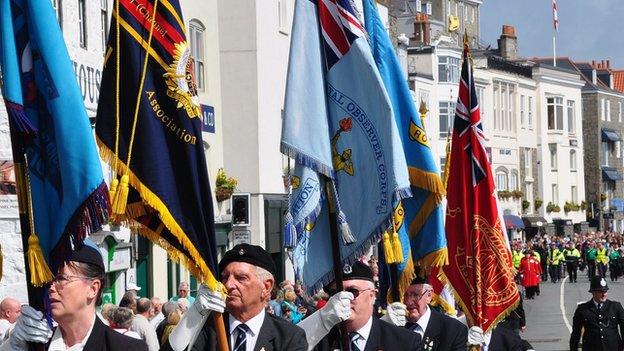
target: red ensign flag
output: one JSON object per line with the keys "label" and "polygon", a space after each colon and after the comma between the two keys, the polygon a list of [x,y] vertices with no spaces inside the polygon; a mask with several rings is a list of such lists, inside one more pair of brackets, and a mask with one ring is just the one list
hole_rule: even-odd
{"label": "red ensign flag", "polygon": [[446,233],[449,258],[449,265],[443,267],[443,272],[456,293],[457,299],[465,313],[471,326],[479,326],[486,332],[509,313],[519,303],[519,296],[513,275],[511,254],[505,243],[504,233],[494,196],[495,186],[485,146],[479,106],[473,79],[472,66],[469,61],[469,48],[466,40],[465,42],[459,94],[453,128],[447,191]]}

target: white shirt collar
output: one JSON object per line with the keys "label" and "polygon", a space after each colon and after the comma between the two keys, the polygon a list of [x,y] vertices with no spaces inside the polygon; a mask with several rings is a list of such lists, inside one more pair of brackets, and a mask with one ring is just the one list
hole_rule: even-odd
{"label": "white shirt collar", "polygon": [[90,328],[86,335],[81,342],[76,344],[69,348],[66,346],[61,333],[61,328],[59,327],[56,328],[51,340],[50,344],[47,350],[50,351],[82,351],[88,340],[91,334],[94,327],[96,315],[94,314],[92,323]]}
{"label": "white shirt collar", "polygon": [[365,345],[367,340],[368,340],[372,326],[372,317],[373,319],[372,315],[367,322],[358,330],[356,332],[361,336],[359,337],[364,339],[364,345]]}
{"label": "white shirt collar", "polygon": [[[251,332],[254,337],[258,335],[264,321],[265,317],[265,309],[263,308],[260,313],[255,316],[246,322],[245,323],[249,328]],[[243,324],[243,323],[230,314],[229,316],[229,320],[230,334],[234,331],[238,325]]]}
{"label": "white shirt collar", "polygon": [[422,334],[423,336],[425,332],[429,321],[431,316],[431,310],[429,306],[427,304],[425,313],[419,318],[416,324],[421,328]]}

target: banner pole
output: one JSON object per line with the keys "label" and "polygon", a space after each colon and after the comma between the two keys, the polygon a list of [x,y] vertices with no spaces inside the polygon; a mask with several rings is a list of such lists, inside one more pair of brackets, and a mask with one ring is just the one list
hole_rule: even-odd
{"label": "banner pole", "polygon": [[[15,133],[16,127],[9,117],[10,136],[12,153],[16,183],[16,188],[18,204],[24,264],[26,281],[28,300],[28,304],[39,312],[44,310],[43,296],[44,288],[35,286],[31,284],[31,272],[29,264],[28,253],[28,242],[29,236],[33,229],[30,224],[31,214],[28,212],[33,208],[30,205],[29,186],[26,173],[28,171],[25,156],[25,147],[22,138]],[[44,344],[29,343],[29,350],[41,351],[44,350]]]}
{"label": "banner pole", "polygon": [[[333,181],[328,177],[326,177],[325,188],[325,192],[327,200],[329,212],[329,221],[332,249],[333,266],[336,286],[337,291],[341,291],[344,289],[343,282],[343,273],[341,267],[342,265],[339,244],[340,237],[337,226],[337,215],[336,213],[337,209]],[[339,325],[341,347],[343,351],[350,350],[350,342],[345,322],[341,322]]]}

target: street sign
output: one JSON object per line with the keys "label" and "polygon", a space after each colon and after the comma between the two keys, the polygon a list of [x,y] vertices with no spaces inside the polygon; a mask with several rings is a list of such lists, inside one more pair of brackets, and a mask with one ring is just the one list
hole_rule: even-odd
{"label": "street sign", "polygon": [[202,130],[205,132],[211,133],[215,133],[215,118],[214,107],[212,106],[200,104],[201,109],[202,113]]}

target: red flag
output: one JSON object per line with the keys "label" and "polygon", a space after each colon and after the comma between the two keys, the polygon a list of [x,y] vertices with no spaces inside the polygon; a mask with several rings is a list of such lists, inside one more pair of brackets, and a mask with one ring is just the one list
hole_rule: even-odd
{"label": "red flag", "polygon": [[513,268],[511,254],[507,248],[494,194],[495,188],[492,173],[484,143],[485,139],[482,127],[480,111],[473,79],[472,66],[469,61],[469,48],[466,40],[464,46],[464,54],[458,98],[453,128],[447,191],[446,233],[449,258],[449,265],[443,267],[443,272],[456,293],[456,297],[467,316],[470,325],[481,327],[486,332],[515,308],[520,299],[512,272]]}

